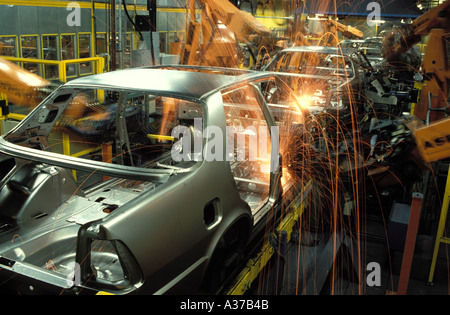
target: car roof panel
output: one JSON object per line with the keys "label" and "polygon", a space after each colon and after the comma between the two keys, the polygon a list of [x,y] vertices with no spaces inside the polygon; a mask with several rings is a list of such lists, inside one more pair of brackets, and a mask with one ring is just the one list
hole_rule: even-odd
{"label": "car roof panel", "polygon": [[199,99],[206,94],[216,89],[258,76],[258,72],[248,71],[237,71],[229,69],[222,69],[206,67],[191,67],[175,66],[173,67],[149,67],[128,69],[115,71],[79,78],[65,84],[69,87],[86,86],[149,91],[154,93],[167,94],[184,98]]}

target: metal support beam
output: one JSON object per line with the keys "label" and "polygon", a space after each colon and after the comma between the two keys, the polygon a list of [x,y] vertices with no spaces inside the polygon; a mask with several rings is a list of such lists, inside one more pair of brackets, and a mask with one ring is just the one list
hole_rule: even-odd
{"label": "metal support beam", "polygon": [[422,208],[423,195],[419,193],[413,193],[411,208],[408,227],[407,232],[405,245],[403,255],[401,268],[399,281],[397,291],[397,295],[405,295],[407,292],[407,290],[413,257],[416,240],[420,218],[421,206]]}
{"label": "metal support beam", "polygon": [[112,71],[116,70],[116,63],[117,59],[116,52],[116,17],[115,12],[116,8],[116,4],[115,0],[110,0],[110,13],[111,33],[110,49],[111,61],[110,68]]}

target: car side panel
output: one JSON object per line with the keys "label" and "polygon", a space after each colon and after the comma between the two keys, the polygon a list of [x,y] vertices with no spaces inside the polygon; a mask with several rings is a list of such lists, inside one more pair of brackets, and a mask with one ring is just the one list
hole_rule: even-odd
{"label": "car side panel", "polygon": [[[179,174],[153,191],[148,196],[137,199],[119,212],[109,217],[102,225],[109,239],[119,239],[127,246],[135,256],[143,272],[146,282],[145,287],[152,292],[165,293],[158,290],[173,281],[172,285],[196,271],[200,274],[205,270],[208,261],[221,235],[238,217],[245,216],[251,221],[251,215],[249,207],[240,198],[227,161],[203,161],[200,167],[191,173]],[[216,94],[207,102],[207,119],[208,125],[219,126],[225,132],[225,117],[221,103],[220,95]],[[207,226],[204,221],[204,208],[211,200],[217,200],[217,210],[216,221]],[[171,289],[169,284],[165,289]],[[223,144],[225,150],[225,138]]]}

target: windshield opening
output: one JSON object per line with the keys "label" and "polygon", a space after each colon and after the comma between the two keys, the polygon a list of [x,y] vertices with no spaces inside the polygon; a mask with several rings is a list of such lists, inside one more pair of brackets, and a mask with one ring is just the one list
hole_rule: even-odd
{"label": "windshield opening", "polygon": [[194,128],[194,122],[203,119],[203,106],[197,103],[167,96],[159,96],[140,91],[125,91],[106,89],[96,89],[88,88],[72,89],[62,88],[37,108],[14,130],[5,136],[6,140],[13,143],[35,149],[93,161],[102,162],[106,165],[118,165],[142,168],[161,169],[188,169],[198,162],[194,160],[174,161],[172,151],[184,134],[173,132],[175,127]]}

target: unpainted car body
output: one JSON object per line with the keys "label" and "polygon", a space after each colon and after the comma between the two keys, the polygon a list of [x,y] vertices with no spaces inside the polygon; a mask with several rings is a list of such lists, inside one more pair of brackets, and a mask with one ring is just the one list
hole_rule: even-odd
{"label": "unpainted car body", "polygon": [[[360,59],[362,64],[367,63],[366,67],[375,68],[383,68],[387,67],[386,61],[382,56],[382,42],[375,39],[369,39],[362,40],[344,40],[340,42],[337,47],[343,49],[347,51],[352,50],[355,52],[360,52]],[[366,60],[361,60],[363,58]]]}
{"label": "unpainted car body", "polygon": [[[263,96],[267,82],[279,82],[272,74],[210,68],[174,67],[157,67],[117,71],[73,80],[59,88],[30,113],[17,127],[0,139],[0,264],[1,290],[6,288],[23,293],[47,292],[58,293],[72,293],[106,291],[117,294],[136,293],[195,293],[199,290],[213,290],[224,277],[221,273],[227,272],[225,265],[244,244],[258,225],[264,225],[267,216],[279,200],[281,167],[278,163],[277,129],[270,128],[283,123],[284,113],[290,113],[295,124],[301,124],[303,116],[294,97],[289,99],[290,104],[269,107]],[[236,144],[228,151],[227,130],[235,130],[234,136],[265,130],[272,140],[266,145],[269,153],[258,155],[256,160],[229,158],[239,154]],[[201,155],[201,149],[215,155],[215,160]],[[194,148],[197,144],[196,133],[200,133],[200,147]],[[176,161],[176,154],[185,158]]]}
{"label": "unpainted car body", "polygon": [[263,71],[272,72],[276,73],[295,90],[301,101],[304,107],[308,108],[312,113],[316,114],[324,112],[328,112],[334,115],[339,111],[341,119],[350,118],[352,109],[355,113],[362,107],[361,105],[364,101],[361,91],[365,78],[365,71],[361,67],[357,56],[353,56],[354,49],[346,49],[324,46],[296,46],[285,49],[280,52],[264,67]]}
{"label": "unpainted car body", "polygon": [[[355,179],[350,172],[346,174],[346,170],[354,170],[346,166],[347,157],[361,157],[365,161],[371,159],[392,165],[402,160],[397,154],[409,152],[408,130],[403,129],[399,117],[409,116],[412,104],[417,101],[418,92],[411,78],[411,74],[401,68],[388,67],[380,52],[381,42],[371,39],[342,41],[338,47],[326,47],[308,46],[292,47],[284,50],[274,57],[264,70],[275,72],[295,89],[303,103],[310,108],[312,122],[318,126],[312,129],[316,134],[316,147],[325,154],[331,153],[342,156],[339,169],[346,175],[341,177],[348,185],[355,184]],[[391,173],[380,168],[375,163],[361,164],[369,174],[377,174],[376,184],[392,183]],[[341,62],[330,66],[328,56],[334,56]],[[401,142],[408,150],[397,149]],[[329,160],[323,165],[332,165]],[[297,82],[299,88],[295,88]]]}

